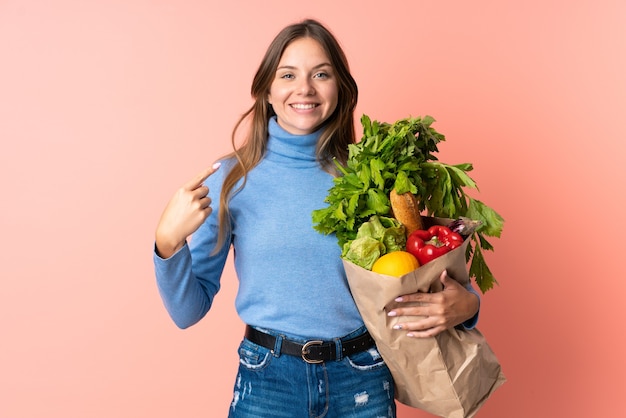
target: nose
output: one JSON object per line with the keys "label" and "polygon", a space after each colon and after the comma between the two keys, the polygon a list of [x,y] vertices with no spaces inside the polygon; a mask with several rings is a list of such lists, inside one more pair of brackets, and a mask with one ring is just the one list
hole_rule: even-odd
{"label": "nose", "polygon": [[315,90],[312,82],[309,78],[305,77],[300,79],[300,83],[298,87],[298,90],[300,94],[307,95],[311,95],[315,93]]}

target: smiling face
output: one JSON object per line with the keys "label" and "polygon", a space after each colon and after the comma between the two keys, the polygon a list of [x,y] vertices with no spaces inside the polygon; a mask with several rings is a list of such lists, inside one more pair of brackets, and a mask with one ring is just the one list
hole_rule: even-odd
{"label": "smiling face", "polygon": [[321,46],[317,41],[311,38],[300,38],[289,44],[284,51],[279,62],[268,96],[268,100],[277,116],[278,124],[289,133],[299,135],[309,134],[315,131],[330,117],[337,107],[338,97],[337,81],[330,60]]}

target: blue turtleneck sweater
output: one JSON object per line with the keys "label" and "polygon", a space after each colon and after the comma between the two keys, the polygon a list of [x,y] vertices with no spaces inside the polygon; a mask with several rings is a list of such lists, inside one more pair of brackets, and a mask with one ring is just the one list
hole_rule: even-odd
{"label": "blue turtleneck sweater", "polygon": [[220,169],[207,179],[213,212],[182,249],[168,259],[161,259],[155,253],[154,260],[158,287],[165,305],[175,323],[182,328],[193,325],[206,314],[220,286],[220,280],[231,244],[234,251],[234,261],[239,284],[236,300],[236,309],[242,321],[250,325],[281,331],[285,334],[305,337],[328,339],[345,335],[364,324],[351,296],[340,257],[340,248],[334,235],[323,235],[314,230],[311,217],[312,211],[325,205],[324,200],[333,183],[331,175],[323,171],[316,160],[315,151],[321,132],[305,135],[292,135],[281,128],[273,118],[269,121],[269,138],[266,156],[249,174],[244,188],[231,198],[230,205],[232,220],[230,240],[215,256],[211,254],[217,239],[217,213],[222,182],[231,162],[225,161]]}

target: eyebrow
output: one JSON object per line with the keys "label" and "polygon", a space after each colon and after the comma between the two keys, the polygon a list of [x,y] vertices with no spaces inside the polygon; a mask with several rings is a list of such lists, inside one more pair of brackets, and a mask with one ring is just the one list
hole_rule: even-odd
{"label": "eyebrow", "polygon": [[[332,68],[332,65],[329,63],[322,63],[313,67],[313,70],[316,70],[320,68],[325,67],[327,66]],[[298,68],[296,66],[286,65],[285,65],[277,68],[277,70],[287,69],[290,70],[294,70]]]}

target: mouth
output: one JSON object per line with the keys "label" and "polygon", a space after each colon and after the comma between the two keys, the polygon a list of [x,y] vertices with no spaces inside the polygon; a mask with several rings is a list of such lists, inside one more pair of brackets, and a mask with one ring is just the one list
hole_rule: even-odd
{"label": "mouth", "polygon": [[310,103],[296,103],[289,105],[293,108],[297,110],[309,110],[314,108],[318,106],[318,104]]}

